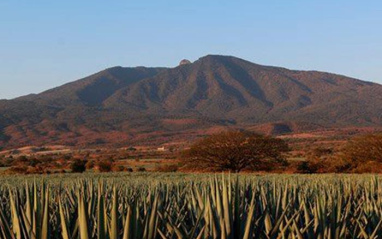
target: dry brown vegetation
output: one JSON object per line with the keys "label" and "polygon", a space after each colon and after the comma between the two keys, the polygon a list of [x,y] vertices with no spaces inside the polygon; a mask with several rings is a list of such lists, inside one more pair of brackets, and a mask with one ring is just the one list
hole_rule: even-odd
{"label": "dry brown vegetation", "polygon": [[[190,148],[185,147],[181,148],[170,144],[164,145],[166,151],[160,151],[155,147],[132,146],[116,149],[101,148],[97,149],[72,149],[59,146],[47,147],[28,147],[0,152],[0,166],[3,173],[34,174],[66,173],[74,171],[72,166],[78,163],[83,164],[86,171],[93,172],[148,171],[169,172],[236,171],[266,171],[276,173],[382,173],[382,134],[370,133],[355,136],[349,131],[342,135],[327,131],[322,133],[293,135],[274,138],[257,135],[258,139],[269,143],[261,150],[255,147],[256,141],[246,146],[240,144],[241,137],[232,137],[232,132],[224,133],[219,136],[206,137],[196,143]],[[252,150],[257,153],[258,157],[249,157],[255,163],[231,165],[221,158],[227,159],[234,156],[235,160],[248,160],[249,145]],[[218,148],[212,144],[219,139],[228,139],[234,150],[234,154],[227,149]],[[291,149],[287,154],[283,149],[282,157],[276,153],[275,142],[283,142],[288,144]],[[213,163],[206,164],[201,162],[208,157],[204,153],[215,153],[216,157]],[[185,154],[180,153],[185,149],[191,154],[191,161],[199,167],[192,166],[189,162],[185,165]],[[288,164],[281,160],[274,164],[268,158],[284,158]],[[279,147],[284,147],[284,144],[279,144]],[[202,147],[206,150],[203,154]],[[261,160],[267,156],[267,160]],[[242,155],[244,151],[246,155]]]}
{"label": "dry brown vegetation", "polygon": [[239,172],[245,170],[250,170],[254,171],[263,170],[268,171],[276,168],[281,165],[285,165],[286,161],[283,154],[289,151],[289,147],[283,140],[247,132],[231,131],[233,132],[224,132],[212,135],[193,144],[190,149],[185,152],[184,157],[184,161],[187,166],[194,169],[201,169],[209,171],[228,171]]}
{"label": "dry brown vegetation", "polygon": [[142,171],[142,168],[148,168],[148,171],[153,171],[160,163],[171,164],[175,159],[176,150],[171,150],[168,148],[162,152],[157,150],[157,148],[141,148],[127,147],[118,149],[94,149],[68,150],[56,152],[49,150],[44,154],[41,152],[33,152],[29,150],[16,150],[8,151],[0,155],[0,167],[6,168],[5,173],[40,174],[52,173],[93,171],[98,172]]}
{"label": "dry brown vegetation", "polygon": [[306,173],[382,173],[382,134],[368,134],[361,136],[357,136],[350,140],[340,148],[336,150],[329,148],[318,148],[307,154],[307,161],[301,162],[297,167],[297,172]]}

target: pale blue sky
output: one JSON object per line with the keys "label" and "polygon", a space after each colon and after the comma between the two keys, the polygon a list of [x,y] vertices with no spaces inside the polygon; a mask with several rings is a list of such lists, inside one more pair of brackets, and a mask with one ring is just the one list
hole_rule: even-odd
{"label": "pale blue sky", "polygon": [[259,1],[229,0],[157,1],[97,0],[67,0],[63,1],[41,0],[0,0],[0,98],[11,98],[30,93],[36,93],[86,76],[112,66],[176,66],[183,57],[193,61],[207,54],[233,55],[259,64],[281,66],[293,69],[326,71],[346,75],[365,80],[382,83],[382,1],[320,0],[315,1],[305,0]]}

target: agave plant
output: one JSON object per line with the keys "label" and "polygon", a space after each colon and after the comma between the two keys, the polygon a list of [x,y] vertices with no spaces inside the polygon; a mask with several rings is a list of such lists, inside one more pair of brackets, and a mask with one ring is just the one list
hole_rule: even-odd
{"label": "agave plant", "polygon": [[201,175],[197,177],[190,175],[166,174],[136,174],[98,175],[82,175],[80,179],[64,178],[56,179],[52,177],[36,178],[5,177],[0,179],[0,238],[21,239],[46,239],[50,238],[77,239],[96,238],[100,239],[159,238],[275,238],[375,238],[382,234],[382,195],[381,178],[370,176],[333,176],[329,175],[295,176],[276,175],[263,176]]}

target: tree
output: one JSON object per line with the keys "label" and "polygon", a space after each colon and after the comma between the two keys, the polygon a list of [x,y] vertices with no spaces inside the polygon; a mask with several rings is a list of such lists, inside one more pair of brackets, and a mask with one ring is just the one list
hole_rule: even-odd
{"label": "tree", "polygon": [[192,145],[190,149],[185,152],[184,157],[186,165],[192,168],[216,171],[228,171],[239,172],[245,169],[254,170],[268,170],[272,168],[286,163],[286,162],[282,155],[289,150],[287,143],[283,140],[257,134],[250,132],[244,132],[235,131],[231,132],[224,132],[212,135],[201,140]]}
{"label": "tree", "polygon": [[366,162],[372,161],[382,163],[382,134],[370,134],[368,135],[360,136],[356,137],[348,142],[342,150],[342,154],[344,159],[350,163],[356,166]]}
{"label": "tree", "polygon": [[309,174],[315,173],[317,171],[315,167],[312,167],[310,162],[306,161],[302,161],[304,162],[300,162],[297,167],[297,171],[298,173]]}
{"label": "tree", "polygon": [[87,161],[83,160],[74,160],[71,165],[71,168],[72,172],[81,173],[83,173],[86,169],[86,165]]}
{"label": "tree", "polygon": [[111,171],[113,166],[113,162],[109,160],[102,160],[97,163],[98,169],[101,172],[109,172]]}

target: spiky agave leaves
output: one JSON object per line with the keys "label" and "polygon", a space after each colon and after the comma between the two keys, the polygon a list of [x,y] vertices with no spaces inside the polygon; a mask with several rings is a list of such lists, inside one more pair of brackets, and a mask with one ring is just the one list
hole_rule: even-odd
{"label": "spiky agave leaves", "polygon": [[363,176],[351,181],[341,177],[335,179],[325,176],[298,177],[294,176],[268,176],[264,177],[242,176],[231,179],[230,176],[211,177],[207,180],[195,179],[191,181],[157,182],[137,181],[132,183],[121,180],[113,182],[102,179],[77,181],[67,181],[59,187],[28,182],[21,187],[0,187],[0,238],[32,238],[36,239],[47,238],[107,238],[148,238],[264,238],[374,238],[382,233],[382,190],[378,179],[369,179]]}

